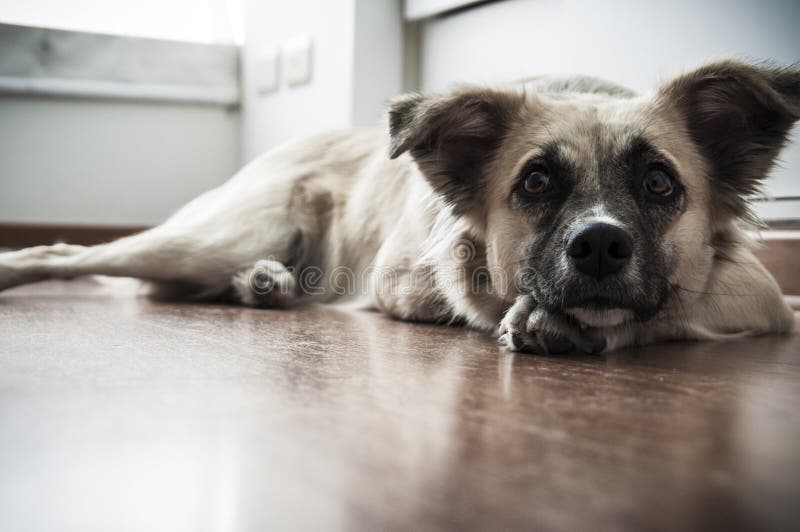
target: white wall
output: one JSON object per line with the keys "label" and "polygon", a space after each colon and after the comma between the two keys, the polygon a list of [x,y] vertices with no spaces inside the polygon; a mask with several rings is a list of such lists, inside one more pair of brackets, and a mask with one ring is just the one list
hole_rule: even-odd
{"label": "white wall", "polygon": [[[348,127],[351,110],[348,106],[350,86],[349,54],[351,41],[349,34],[352,16],[352,0],[306,0],[299,2],[286,2],[282,0],[245,0],[245,43],[242,50],[243,146],[244,160],[248,161],[270,148],[290,138],[306,135],[316,130]],[[289,88],[281,81],[280,90],[262,96],[256,91],[254,63],[265,46],[277,46],[298,33],[310,33],[314,42],[312,75],[310,84]]]}
{"label": "white wall", "polygon": [[351,124],[355,126],[371,126],[379,124],[383,118],[385,104],[388,99],[402,92],[403,84],[403,62],[404,44],[402,7],[400,0],[355,0],[352,52],[352,99]]}
{"label": "white wall", "polygon": [[239,168],[241,151],[239,114],[238,47],[102,35],[0,24],[0,222],[24,222],[48,224],[147,225],[158,223],[192,197],[223,182]]}
{"label": "white wall", "polygon": [[[150,103],[121,99],[46,97],[0,95],[0,222],[69,223],[110,225],[155,224],[196,195],[223,182],[245,162],[288,139],[330,129],[379,124],[385,100],[402,91],[402,13],[400,0],[246,0],[244,5],[247,39],[241,57],[243,75],[241,112],[216,105],[199,105],[175,102]],[[278,45],[299,33],[309,33],[314,41],[313,70],[310,84],[288,88],[281,79],[281,89],[271,94],[259,95],[254,84],[254,62],[263,46]],[[66,26],[87,22],[60,9],[35,11],[51,0],[33,0],[28,14],[52,15]],[[197,38],[203,26],[188,16],[184,35],[172,19],[172,23],[150,27],[172,32],[171,37]],[[176,6],[189,6],[184,0],[170,0],[163,15],[170,19]],[[141,12],[158,17],[155,3],[145,0]],[[132,4],[126,0],[115,7],[124,20]],[[140,34],[146,29],[136,13],[130,21]],[[97,9],[108,15],[111,7],[97,5]],[[78,0],[85,8],[97,0]],[[207,6],[203,2],[198,11],[205,12]]]}
{"label": "white wall", "polygon": [[[620,82],[637,90],[646,90],[658,80],[700,64],[710,58],[734,54],[786,64],[800,61],[800,3],[796,0],[672,0],[664,2],[633,0],[508,0],[477,7],[452,15],[426,21],[421,30],[421,84],[423,89],[441,89],[457,81],[490,82],[507,81],[542,73],[584,73]],[[768,190],[774,195],[800,195],[800,147],[796,144],[785,152],[783,168],[774,171]]]}
{"label": "white wall", "polygon": [[[288,139],[305,136],[320,131],[379,123],[384,102],[402,91],[402,17],[400,0],[307,0],[288,2],[277,0],[244,0],[246,38],[242,56],[243,78],[242,92],[244,160],[248,161]],[[289,88],[281,79],[278,91],[259,95],[256,85],[256,61],[266,47],[280,46],[285,40],[302,33],[308,33],[313,41],[313,69],[310,84]]]}
{"label": "white wall", "polygon": [[123,101],[0,96],[0,222],[67,223],[109,225],[148,225],[160,222],[178,207],[201,192],[218,185],[230,176],[239,166],[239,113],[219,106],[172,103],[139,103]]}

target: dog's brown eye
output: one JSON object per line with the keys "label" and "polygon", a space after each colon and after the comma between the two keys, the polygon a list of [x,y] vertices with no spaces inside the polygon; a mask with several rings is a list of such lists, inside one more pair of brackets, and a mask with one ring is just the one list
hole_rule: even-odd
{"label": "dog's brown eye", "polygon": [[550,179],[547,173],[542,170],[533,170],[527,174],[522,184],[522,187],[525,193],[533,195],[542,193],[548,190],[550,186]]}
{"label": "dog's brown eye", "polygon": [[655,169],[647,172],[645,175],[643,184],[645,188],[649,193],[657,196],[666,197],[671,195],[675,189],[673,180],[667,173],[662,170]]}

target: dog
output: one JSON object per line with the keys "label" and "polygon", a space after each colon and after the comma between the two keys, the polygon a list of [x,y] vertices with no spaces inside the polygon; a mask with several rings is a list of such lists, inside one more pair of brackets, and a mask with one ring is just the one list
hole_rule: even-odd
{"label": "dog", "polygon": [[147,282],[153,298],[236,301],[251,306],[282,308],[312,301],[374,307],[400,320],[455,323],[491,332],[510,350],[558,353],[573,351],[593,353],[666,340],[700,340],[792,331],[795,320],[774,279],[755,258],[740,227],[753,218],[748,204],[776,159],[800,113],[800,69],[722,59],[679,76],[642,95],[615,84],[589,77],[535,78],[499,87],[462,85],[442,94],[411,93],[388,103],[388,128],[333,132],[289,143],[259,157],[221,186],[196,198],[158,227],[106,244],[88,247],[60,243],[0,254],[0,289],[51,278],[67,279],[88,274],[137,277]]}

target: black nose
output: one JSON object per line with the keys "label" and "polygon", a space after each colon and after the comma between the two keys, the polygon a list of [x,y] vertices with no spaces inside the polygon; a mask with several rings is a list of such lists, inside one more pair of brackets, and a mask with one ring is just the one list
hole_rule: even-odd
{"label": "black nose", "polygon": [[618,272],[630,259],[633,249],[632,239],[624,230],[614,225],[605,223],[592,223],[578,229],[569,239],[566,246],[567,253],[579,271],[598,280],[608,275]]}

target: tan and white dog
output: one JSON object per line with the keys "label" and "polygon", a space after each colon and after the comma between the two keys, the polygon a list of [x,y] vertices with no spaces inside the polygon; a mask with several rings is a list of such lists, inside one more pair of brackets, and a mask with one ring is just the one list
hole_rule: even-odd
{"label": "tan and white dog", "polygon": [[253,306],[282,307],[308,301],[345,302],[373,306],[399,319],[458,323],[498,333],[509,349],[594,352],[666,339],[706,339],[791,331],[794,320],[774,280],[749,251],[736,224],[749,216],[747,201],[768,172],[800,113],[800,70],[722,60],[681,76],[642,96],[615,85],[590,78],[536,79],[500,88],[462,86],[444,94],[407,94],[390,103],[388,130],[357,130],[327,134],[290,143],[255,160],[222,186],[197,198],[156,228],[94,248],[61,244],[0,254],[0,289],[40,280],[94,274],[137,277],[149,282],[155,297],[233,300]]}

